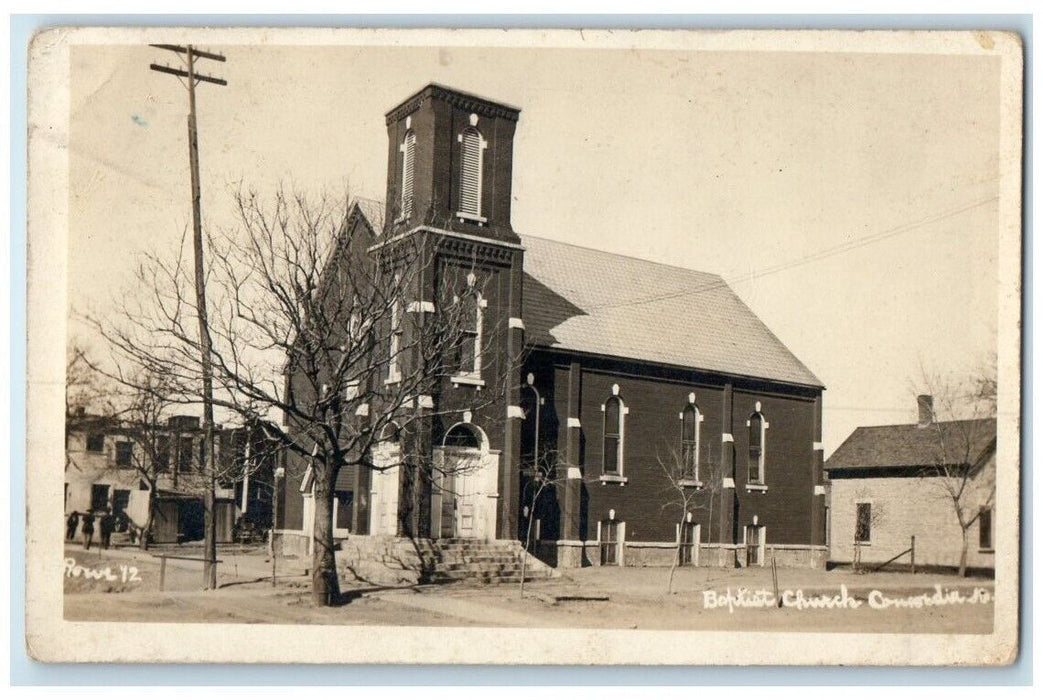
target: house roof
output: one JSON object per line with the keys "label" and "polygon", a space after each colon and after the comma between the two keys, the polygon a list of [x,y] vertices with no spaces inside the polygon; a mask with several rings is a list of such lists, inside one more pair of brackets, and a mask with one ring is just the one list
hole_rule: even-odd
{"label": "house roof", "polygon": [[824,466],[827,471],[851,469],[886,469],[965,464],[975,464],[995,446],[996,419],[975,419],[931,423],[923,427],[914,424],[862,427],[857,428],[828,459]]}
{"label": "house roof", "polygon": [[538,346],[659,363],[821,388],[822,382],[798,360],[717,275],[614,254],[526,235],[520,237],[525,248],[524,277],[524,319],[527,340]]}

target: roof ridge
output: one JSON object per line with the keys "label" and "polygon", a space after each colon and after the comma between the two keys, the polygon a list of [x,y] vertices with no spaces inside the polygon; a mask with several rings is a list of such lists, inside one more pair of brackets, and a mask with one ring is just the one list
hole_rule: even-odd
{"label": "roof ridge", "polygon": [[[940,421],[937,420],[922,427],[926,428],[932,425],[949,425],[957,423],[965,423],[979,421],[995,421],[996,417],[984,417],[980,418],[973,418],[955,419]],[[921,427],[917,422],[906,423],[894,423],[886,424],[857,426],[855,430],[868,429],[888,428],[909,427]]]}
{"label": "roof ridge", "polygon": [[651,260],[633,255],[615,252],[580,244],[529,234],[517,234],[523,239],[533,239],[550,243],[572,247],[614,257],[624,258],[647,264],[674,269],[686,272],[692,272],[715,277],[728,284],[720,274],[684,266]]}

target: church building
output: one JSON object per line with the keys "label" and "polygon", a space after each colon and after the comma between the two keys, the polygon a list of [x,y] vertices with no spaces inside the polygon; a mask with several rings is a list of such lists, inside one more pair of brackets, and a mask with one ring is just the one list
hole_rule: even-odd
{"label": "church building", "polygon": [[[424,236],[436,242],[435,274],[420,275],[408,311],[435,313],[435,277],[462,273],[474,287],[473,349],[467,367],[424,398],[439,408],[425,445],[433,464],[467,463],[451,484],[431,484],[423,512],[409,523],[403,516],[404,466],[378,471],[351,468],[338,478],[334,512],[336,537],[403,536],[524,542],[543,561],[556,567],[669,565],[682,544],[682,562],[695,565],[765,565],[824,566],[827,555],[821,429],[823,385],[716,275],[586,248],[556,240],[557,231],[516,232],[511,224],[513,145],[520,109],[431,83],[386,113],[388,144],[385,226],[368,207],[355,205],[349,225],[368,227],[375,241]],[[284,539],[299,534],[306,540],[311,527],[306,483],[285,479],[278,528]],[[407,448],[392,435],[372,455],[374,464],[398,462]]]}

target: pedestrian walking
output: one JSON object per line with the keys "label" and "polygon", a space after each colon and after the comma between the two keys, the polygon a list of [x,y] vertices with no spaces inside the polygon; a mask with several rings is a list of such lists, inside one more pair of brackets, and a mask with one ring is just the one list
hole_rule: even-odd
{"label": "pedestrian walking", "polygon": [[79,526],[80,513],[74,510],[68,517],[66,523],[66,533],[65,537],[66,541],[71,541],[75,539],[77,530]]}
{"label": "pedestrian walking", "polygon": [[86,513],[84,516],[83,523],[81,529],[83,537],[84,549],[89,551],[93,539],[94,531],[94,517],[92,513]]}
{"label": "pedestrian walking", "polygon": [[114,529],[115,519],[107,508],[103,513],[100,519],[100,541],[102,549],[106,550],[110,547],[111,536]]}

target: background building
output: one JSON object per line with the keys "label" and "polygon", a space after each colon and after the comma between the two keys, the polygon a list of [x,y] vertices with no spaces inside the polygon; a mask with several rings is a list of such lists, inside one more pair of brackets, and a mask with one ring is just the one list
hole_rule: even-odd
{"label": "background building", "polygon": [[[203,498],[206,479],[201,467],[205,436],[197,416],[172,416],[161,426],[141,426],[116,418],[91,415],[84,412],[67,419],[65,484],[65,512],[98,513],[107,510],[126,519],[128,525],[138,530],[146,524],[150,506],[154,506],[151,539],[158,544],[202,540],[204,528]],[[233,541],[237,522],[242,527],[248,522],[258,534],[272,526],[272,467],[275,453],[258,446],[264,443],[259,431],[226,428],[217,430],[218,485],[216,506],[218,542]],[[253,458],[248,461],[247,441],[253,440]]]}
{"label": "background building", "polygon": [[[995,563],[993,535],[996,465],[996,419],[934,421],[930,396],[921,396],[919,422],[914,424],[862,427],[854,431],[824,464],[830,481],[830,559],[836,562],[852,562],[857,548],[862,563],[882,563],[910,548],[914,536],[916,566],[958,567],[962,545],[962,531],[957,514],[958,506],[969,524],[967,567],[974,569],[994,569]],[[908,556],[899,561],[908,564]]]}

